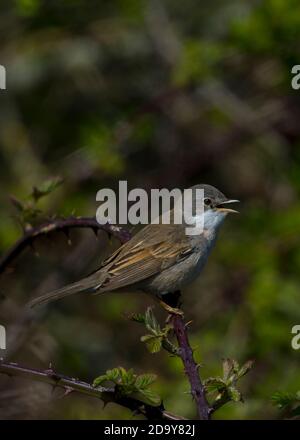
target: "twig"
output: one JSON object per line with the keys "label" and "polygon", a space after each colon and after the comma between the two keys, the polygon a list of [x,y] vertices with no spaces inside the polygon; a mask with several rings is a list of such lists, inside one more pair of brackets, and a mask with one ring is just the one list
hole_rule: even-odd
{"label": "twig", "polygon": [[10,263],[20,255],[24,249],[32,245],[33,241],[38,237],[45,236],[53,232],[57,232],[61,231],[67,233],[70,229],[77,228],[87,228],[92,229],[96,234],[98,230],[103,230],[117,238],[123,243],[129,240],[131,237],[130,233],[124,229],[118,226],[109,224],[101,225],[97,222],[95,218],[81,217],[72,217],[64,219],[57,219],[49,220],[48,222],[36,227],[34,227],[26,231],[24,235],[16,242],[0,260],[0,273],[3,273]]}
{"label": "twig", "polygon": [[158,419],[159,420],[185,420],[182,417],[166,412],[162,404],[158,407],[149,405],[129,396],[121,396],[116,392],[114,388],[99,387],[94,387],[90,384],[77,379],[68,377],[57,373],[51,368],[47,370],[40,370],[23,367],[15,363],[7,363],[0,360],[0,373],[10,376],[16,376],[40,382],[46,383],[54,387],[59,387],[65,390],[65,396],[71,392],[76,392],[100,399],[106,404],[112,402],[144,416],[150,420]]}
{"label": "twig", "polygon": [[172,314],[171,319],[180,349],[179,354],[182,360],[184,366],[185,372],[189,380],[191,389],[191,393],[196,402],[198,415],[201,420],[206,420],[210,419],[211,410],[206,399],[204,386],[203,385],[199,374],[198,367],[194,359],[193,354],[188,338],[186,325],[182,316],[176,314]]}

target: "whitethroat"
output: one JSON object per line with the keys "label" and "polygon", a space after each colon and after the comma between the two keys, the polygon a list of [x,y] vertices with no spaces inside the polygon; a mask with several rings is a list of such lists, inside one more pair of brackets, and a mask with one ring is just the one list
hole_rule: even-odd
{"label": "whitethroat", "polygon": [[179,291],[183,287],[191,282],[200,274],[215,243],[218,230],[228,213],[237,213],[227,205],[239,201],[229,199],[217,189],[209,185],[195,185],[192,190],[201,189],[204,208],[199,215],[203,215],[203,223],[204,227],[199,235],[186,235],[186,224],[149,224],[142,229],[131,239],[120,247],[108,258],[104,261],[99,269],[79,281],[43,295],[30,302],[31,306],[57,300],[81,292],[100,294],[112,291],[142,291],[152,294],[163,300],[164,295]]}

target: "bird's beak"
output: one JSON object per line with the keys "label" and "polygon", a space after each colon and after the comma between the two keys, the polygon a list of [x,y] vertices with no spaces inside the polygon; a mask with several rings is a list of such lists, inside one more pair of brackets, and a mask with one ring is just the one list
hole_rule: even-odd
{"label": "bird's beak", "polygon": [[239,203],[239,200],[227,200],[219,204],[216,208],[219,211],[217,212],[228,213],[239,213],[239,211],[224,207],[223,205],[225,205],[233,203]]}

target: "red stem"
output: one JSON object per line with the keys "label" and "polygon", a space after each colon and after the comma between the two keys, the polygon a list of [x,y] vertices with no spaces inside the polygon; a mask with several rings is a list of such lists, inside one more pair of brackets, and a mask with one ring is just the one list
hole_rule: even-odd
{"label": "red stem", "polygon": [[194,359],[193,355],[193,351],[191,347],[189,342],[185,323],[183,317],[179,315],[174,314],[171,318],[180,349],[180,355],[184,366],[185,372],[189,380],[191,389],[191,393],[196,403],[198,415],[201,420],[209,420],[210,418],[211,410],[206,399],[205,390],[200,378],[197,365]]}

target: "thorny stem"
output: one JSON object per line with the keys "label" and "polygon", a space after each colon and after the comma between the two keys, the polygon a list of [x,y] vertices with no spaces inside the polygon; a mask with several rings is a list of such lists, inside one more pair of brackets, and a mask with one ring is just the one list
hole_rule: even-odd
{"label": "thorny stem", "polygon": [[150,420],[183,420],[183,418],[165,411],[163,405],[157,406],[159,407],[149,405],[129,396],[120,396],[116,393],[114,388],[99,387],[94,387],[90,384],[77,379],[65,376],[57,373],[51,368],[47,370],[40,370],[24,367],[14,363],[7,363],[0,360],[0,373],[10,376],[16,376],[44,383],[64,389],[66,395],[72,392],[76,392],[100,399],[106,404],[112,402],[127,408],[134,412],[143,416]]}
{"label": "thorny stem", "polygon": [[132,238],[130,233],[124,229],[115,225],[110,224],[100,225],[95,218],[83,217],[70,217],[63,219],[53,219],[39,226],[31,228],[25,232],[23,236],[16,242],[0,260],[0,273],[3,273],[8,266],[28,247],[32,245],[35,239],[42,236],[46,236],[53,232],[59,232],[59,231],[67,233],[70,229],[79,228],[87,228],[92,229],[96,234],[100,229],[119,239],[122,244]]}
{"label": "thorny stem", "polygon": [[[196,403],[198,416],[202,420],[209,420],[213,410],[209,405],[206,398],[205,389],[199,374],[199,365],[195,362],[192,349],[189,342],[187,328],[183,315],[175,314],[176,313],[170,315],[170,320],[172,323],[179,347],[179,356],[181,357],[184,367],[185,373],[190,383],[191,393]],[[172,294],[173,298],[172,301],[176,300],[176,305],[178,305],[180,298],[180,293],[179,291]]]}
{"label": "thorny stem", "polygon": [[[29,229],[25,233],[7,252],[0,261],[0,273],[4,272],[7,267],[28,247],[32,245],[33,241],[38,237],[45,236],[53,232],[57,232],[61,231],[67,233],[70,229],[77,228],[87,228],[92,229],[96,234],[98,230],[103,230],[119,239],[122,244],[131,239],[131,234],[124,229],[111,224],[101,225],[97,222],[95,218],[79,217],[70,217],[65,219],[53,219],[39,226]],[[143,414],[147,417],[147,411],[153,413],[153,407],[157,416],[157,408],[142,404],[144,409],[140,409],[141,403],[128,397],[121,402],[119,397],[117,402],[112,389],[105,389],[93,388],[90,384],[60,375],[58,375],[50,370],[40,371],[22,367],[11,363],[4,363],[0,361],[0,373],[5,373],[11,375],[16,375],[37,380],[57,386],[86,394],[100,398],[106,402],[113,401]],[[210,408],[207,402],[205,394],[205,390],[200,378],[197,365],[193,357],[193,352],[189,343],[185,322],[182,315],[172,314],[171,317],[180,350],[179,354],[182,360],[186,374],[189,380],[191,388],[191,393],[196,402],[198,415],[200,419],[207,420],[215,409]],[[161,409],[160,418],[175,419],[180,419],[180,416],[173,416]]]}

